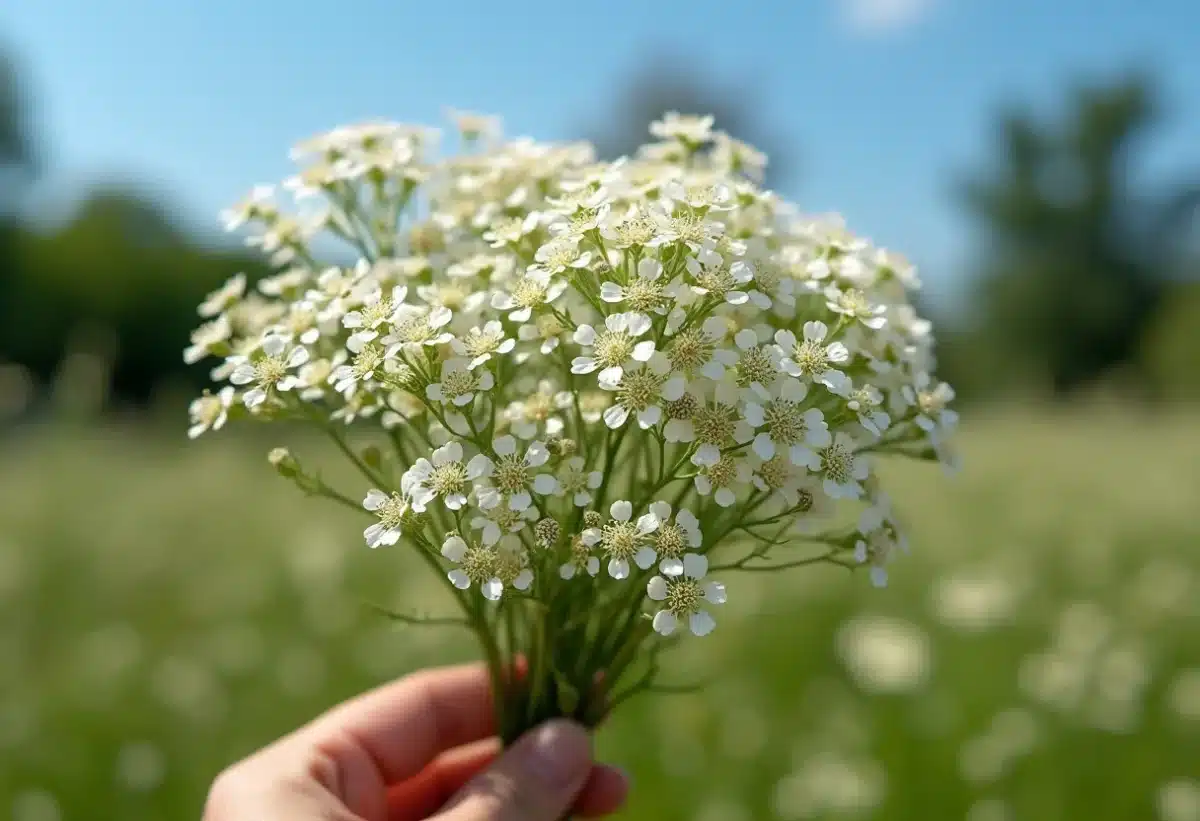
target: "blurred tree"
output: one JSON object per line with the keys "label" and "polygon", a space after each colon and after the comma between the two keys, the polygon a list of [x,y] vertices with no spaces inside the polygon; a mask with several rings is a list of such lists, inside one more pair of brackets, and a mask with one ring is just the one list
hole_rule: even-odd
{"label": "blurred tree", "polygon": [[27,96],[21,84],[15,63],[0,46],[0,218],[12,216],[28,186],[33,180],[37,167],[35,143],[33,139]]}
{"label": "blurred tree", "polygon": [[194,310],[205,295],[238,270],[255,279],[265,272],[261,262],[248,254],[198,247],[167,215],[169,211],[130,191],[112,188],[93,191],[66,225],[51,233],[22,230],[18,245],[21,275],[0,305],[0,357],[23,363],[44,379],[54,373],[72,335],[79,330],[111,337],[112,349],[99,352],[112,358],[113,388],[121,397],[146,400],[161,381],[168,378],[203,383],[203,369],[185,367],[180,357],[191,329],[200,322]]}
{"label": "blurred tree", "polygon": [[638,147],[651,140],[649,125],[667,111],[714,116],[716,128],[763,151],[768,157],[766,183],[775,186],[792,182],[795,156],[794,147],[757,114],[766,109],[758,102],[754,84],[747,82],[725,85],[696,73],[695,60],[667,54],[651,57],[632,73],[611,105],[610,113],[603,123],[594,124],[587,132],[602,158],[611,159],[634,153]]}
{"label": "blurred tree", "polygon": [[994,353],[978,355],[999,367],[991,379],[1040,376],[1061,396],[1135,359],[1143,333],[1162,300],[1166,279],[1179,266],[1184,220],[1200,202],[1200,184],[1162,192],[1135,192],[1130,177],[1131,152],[1156,122],[1158,110],[1154,85],[1137,75],[1118,84],[1083,86],[1073,92],[1066,117],[1059,123],[1038,122],[1027,111],[1011,111],[1002,116],[998,127],[1000,159],[993,174],[975,178],[963,186],[963,198],[987,231],[986,261],[976,296],[983,324],[979,343]]}

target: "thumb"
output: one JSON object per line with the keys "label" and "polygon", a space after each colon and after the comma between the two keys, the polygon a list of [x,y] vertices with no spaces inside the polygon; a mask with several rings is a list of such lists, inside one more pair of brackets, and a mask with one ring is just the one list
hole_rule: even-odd
{"label": "thumb", "polygon": [[592,765],[590,737],[582,727],[568,720],[552,720],[525,734],[488,769],[468,782],[436,817],[437,821],[559,821],[571,807],[587,781]]}

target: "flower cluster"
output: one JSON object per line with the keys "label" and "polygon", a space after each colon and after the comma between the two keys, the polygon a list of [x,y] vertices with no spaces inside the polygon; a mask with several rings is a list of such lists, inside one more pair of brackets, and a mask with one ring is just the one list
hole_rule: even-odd
{"label": "flower cluster", "polygon": [[[223,386],[192,404],[192,436],[220,427],[228,416],[303,420],[329,433],[370,482],[360,507],[373,519],[363,534],[369,547],[408,543],[439,571],[474,623],[486,632],[518,612],[562,620],[561,648],[528,648],[531,662],[563,669],[612,674],[633,660],[622,648],[651,632],[708,634],[726,589],[709,574],[825,562],[869,565],[877,583],[904,539],[873,470],[876,457],[895,454],[952,462],[953,391],[935,378],[931,325],[915,313],[908,296],[920,283],[906,259],[850,233],[836,216],[806,217],[759,184],[766,158],[713,128],[712,119],[670,114],[651,126],[657,141],[614,163],[598,162],[589,145],[503,141],[493,120],[460,116],[461,152],[439,156],[436,131],[384,122],[340,128],[297,147],[301,170],[279,187],[260,187],[224,217],[279,268],[252,288],[240,275],[206,301],[187,359],[217,358],[212,377]],[[837,530],[839,504],[860,506],[858,528]],[[321,480],[307,476],[306,490],[347,501]],[[351,438],[356,430],[372,440],[365,453]],[[337,239],[352,257],[326,255]]]}

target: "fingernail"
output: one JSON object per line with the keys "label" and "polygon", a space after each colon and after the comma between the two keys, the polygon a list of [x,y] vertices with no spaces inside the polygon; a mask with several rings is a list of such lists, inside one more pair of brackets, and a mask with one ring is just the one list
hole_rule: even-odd
{"label": "fingernail", "polygon": [[579,725],[567,720],[557,719],[546,723],[534,730],[529,741],[530,766],[548,786],[564,787],[576,784],[585,777],[591,766],[591,743],[587,732]]}

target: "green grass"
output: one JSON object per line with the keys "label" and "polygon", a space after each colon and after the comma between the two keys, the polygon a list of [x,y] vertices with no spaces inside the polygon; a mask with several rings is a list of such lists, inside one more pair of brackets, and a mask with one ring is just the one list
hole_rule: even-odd
{"label": "green grass", "polygon": [[[730,600],[712,637],[685,643],[666,666],[676,681],[713,680],[698,694],[643,697],[630,703],[599,735],[602,753],[632,770],[637,783],[627,818],[727,821],[843,817],[935,819],[1123,819],[1156,817],[1160,787],[1199,772],[1200,722],[1200,417],[1183,413],[1151,418],[1095,410],[1070,414],[1012,412],[970,420],[961,444],[967,469],[952,481],[926,466],[898,465],[887,476],[911,530],[913,555],[894,565],[892,587],[876,592],[864,577],[834,568],[728,578]],[[263,444],[228,436],[195,443],[132,429],[42,429],[0,441],[0,816],[32,821],[108,818],[164,821],[196,819],[209,781],[220,768],[350,694],[428,664],[471,657],[475,650],[453,631],[400,628],[381,620],[364,602],[435,612],[444,606],[439,586],[399,551],[368,551],[353,514],[303,498],[265,466]],[[1174,787],[1175,821],[1193,796],[1200,814],[1200,782]]]}

